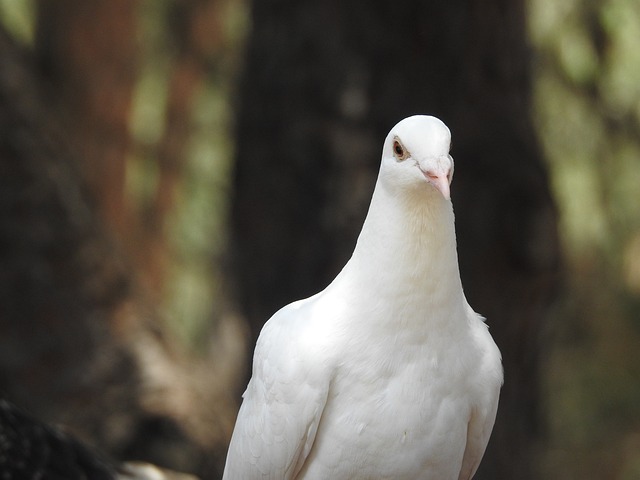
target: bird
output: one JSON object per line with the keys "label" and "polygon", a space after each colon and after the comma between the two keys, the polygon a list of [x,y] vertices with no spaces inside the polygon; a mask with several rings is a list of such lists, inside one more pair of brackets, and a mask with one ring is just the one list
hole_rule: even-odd
{"label": "bird", "polygon": [[427,115],[413,115],[398,122],[384,140],[379,172],[368,211],[350,259],[324,291],[282,307],[264,325],[256,343],[251,376],[242,401],[230,441],[223,476],[224,480],[414,479],[443,480],[470,480],[478,468],[494,425],[503,378],[501,355],[489,332],[485,319],[470,307],[463,292],[458,263],[454,216],[450,190],[454,169],[450,130],[440,119]]}

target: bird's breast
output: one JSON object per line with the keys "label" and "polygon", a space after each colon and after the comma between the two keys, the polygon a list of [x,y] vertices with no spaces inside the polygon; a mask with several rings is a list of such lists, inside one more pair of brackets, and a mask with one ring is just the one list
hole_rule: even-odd
{"label": "bird's breast", "polygon": [[[460,381],[452,382],[448,375],[446,363],[424,355],[415,357],[405,354],[402,361],[390,361],[373,348],[366,352],[353,352],[350,361],[337,368],[319,428],[318,435],[302,478],[354,478],[422,478],[457,479],[466,441],[466,431],[470,410],[470,402],[457,389]],[[357,470],[349,471],[354,465],[358,466]],[[353,456],[358,457],[358,461],[353,462]]]}

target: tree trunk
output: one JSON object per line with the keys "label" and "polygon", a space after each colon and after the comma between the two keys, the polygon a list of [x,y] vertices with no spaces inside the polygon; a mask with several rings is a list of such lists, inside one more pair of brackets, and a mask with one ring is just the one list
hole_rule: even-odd
{"label": "tree trunk", "polygon": [[131,226],[125,195],[126,158],[130,148],[129,122],[130,110],[137,72],[136,13],[138,4],[137,0],[94,0],[90,2],[79,2],[75,0],[60,0],[55,2],[39,0],[37,4],[37,23],[36,50],[39,67],[51,90],[49,97],[55,99],[54,105],[64,114],[76,149],[82,159],[81,172],[97,201],[98,211],[111,229],[125,239]]}
{"label": "tree trunk", "polygon": [[0,30],[0,96],[0,209],[0,391],[22,406],[46,418],[76,426],[81,433],[109,449],[128,440],[128,430],[135,422],[140,410],[138,404],[140,373],[133,354],[115,333],[128,319],[126,307],[131,298],[132,284],[123,260],[96,219],[75,165],[51,115],[38,95],[38,86],[26,55],[17,48],[4,32]]}
{"label": "tree trunk", "polygon": [[165,466],[214,478],[220,473],[224,458],[224,444],[231,428],[219,366],[211,362],[188,362],[165,336],[157,312],[137,285],[134,271],[98,211],[82,177],[76,155],[56,114],[49,110],[32,57],[20,48],[0,28],[0,250],[0,395],[48,422],[59,423],[118,458],[150,461]]}
{"label": "tree trunk", "polygon": [[249,40],[237,128],[236,192],[233,207],[233,240],[238,299],[256,338],[263,323],[280,306],[324,288],[350,255],[364,217],[377,173],[382,142],[387,131],[403,117],[420,112],[438,115],[452,130],[456,171],[452,190],[457,219],[458,244],[463,281],[471,305],[487,317],[492,333],[503,353],[506,376],[498,417],[489,449],[476,478],[535,478],[533,447],[541,420],[537,407],[539,398],[539,333],[555,289],[559,255],[555,211],[530,114],[531,85],[523,1],[493,0],[489,2],[356,2],[253,1],[253,29]]}

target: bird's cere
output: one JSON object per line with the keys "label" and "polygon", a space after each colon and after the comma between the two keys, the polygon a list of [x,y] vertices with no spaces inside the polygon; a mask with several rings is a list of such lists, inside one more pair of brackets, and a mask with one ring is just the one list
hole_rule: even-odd
{"label": "bird's cere", "polygon": [[384,141],[378,178],[367,215],[351,258],[330,285],[316,295],[283,307],[265,324],[256,346],[251,379],[245,392],[228,452],[224,480],[348,480],[383,478],[403,479],[471,480],[482,458],[494,423],[502,379],[500,354],[482,318],[473,311],[465,299],[459,274],[453,208],[448,193],[454,169],[449,128],[434,116],[412,116],[396,124]]}
{"label": "bird's cere", "polygon": [[435,172],[431,170],[427,171],[421,170],[427,181],[439,191],[445,199],[450,200],[450,190],[449,171],[443,172]]}

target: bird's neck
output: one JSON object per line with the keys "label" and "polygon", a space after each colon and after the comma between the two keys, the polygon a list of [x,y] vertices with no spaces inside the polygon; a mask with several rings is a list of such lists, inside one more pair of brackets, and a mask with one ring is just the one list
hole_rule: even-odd
{"label": "bird's neck", "polygon": [[448,312],[452,306],[461,306],[464,302],[458,266],[453,209],[450,201],[446,200],[436,191],[427,187],[399,195],[390,192],[379,182],[376,187],[369,210],[354,252],[343,273],[359,292],[365,290],[367,299],[385,309],[385,303],[399,302],[403,305],[394,305],[390,308],[415,308],[417,315],[425,310]]}

